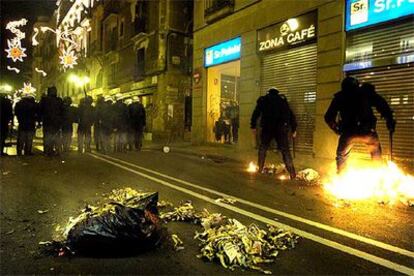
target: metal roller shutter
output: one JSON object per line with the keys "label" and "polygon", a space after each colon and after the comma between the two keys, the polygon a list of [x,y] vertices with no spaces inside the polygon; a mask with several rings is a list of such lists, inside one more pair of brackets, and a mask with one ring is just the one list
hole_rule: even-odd
{"label": "metal roller shutter", "polygon": [[[362,71],[352,72],[349,74],[356,77],[361,82],[369,82],[375,85],[377,92],[385,98],[390,105],[394,112],[395,117],[397,121],[397,126],[394,135],[393,154],[397,159],[406,160],[414,160],[414,72],[414,63],[404,65],[381,67]],[[384,154],[389,154],[389,145],[388,132],[386,128],[385,121],[380,119],[380,115],[376,113],[378,119],[377,128],[380,138]],[[365,148],[357,147],[356,150],[360,152],[366,152]]]}
{"label": "metal roller shutter", "polygon": [[315,43],[310,45],[296,48],[263,56],[261,67],[261,92],[263,96],[270,87],[276,87],[280,92],[286,96],[292,109],[296,116],[298,124],[296,147],[298,152],[307,153],[313,153],[313,135],[315,123],[316,80],[317,64],[317,48]]}

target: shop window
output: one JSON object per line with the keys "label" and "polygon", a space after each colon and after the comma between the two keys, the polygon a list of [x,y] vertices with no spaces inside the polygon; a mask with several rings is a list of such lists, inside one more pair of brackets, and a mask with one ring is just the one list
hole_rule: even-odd
{"label": "shop window", "polygon": [[124,34],[124,26],[125,28],[124,23],[124,19],[122,19],[120,24],[119,33],[119,37],[122,38],[123,38]]}
{"label": "shop window", "polygon": [[137,52],[137,60],[135,74],[135,78],[136,80],[140,80],[144,78],[145,74],[145,48],[139,48]]}

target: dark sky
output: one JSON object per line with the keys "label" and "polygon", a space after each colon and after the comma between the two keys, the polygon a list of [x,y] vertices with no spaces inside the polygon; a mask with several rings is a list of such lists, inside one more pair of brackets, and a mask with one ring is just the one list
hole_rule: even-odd
{"label": "dark sky", "polygon": [[[1,41],[1,72],[0,83],[9,83],[15,88],[22,88],[24,80],[29,82],[31,70],[31,38],[32,26],[38,16],[51,16],[56,6],[56,0],[0,0],[0,9],[1,31],[0,35]],[[7,53],[4,51],[7,46],[7,39],[13,37],[12,33],[4,28],[9,21],[18,20],[24,17],[29,21],[27,25],[19,29],[26,33],[26,37],[22,42],[22,46],[28,49],[26,52],[27,56],[23,63],[19,61],[14,62],[10,59],[6,59]],[[21,69],[19,75],[12,71],[6,69],[7,65]]]}

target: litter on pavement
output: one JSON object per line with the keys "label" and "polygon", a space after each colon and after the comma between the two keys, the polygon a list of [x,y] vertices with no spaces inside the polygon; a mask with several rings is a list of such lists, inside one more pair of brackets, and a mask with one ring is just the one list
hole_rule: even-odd
{"label": "litter on pavement", "polygon": [[171,237],[174,244],[174,247],[175,251],[179,251],[184,249],[184,248],[183,244],[184,245],[183,241],[179,238],[177,234],[172,234]]}
{"label": "litter on pavement", "polygon": [[161,213],[160,218],[167,222],[170,221],[180,221],[191,222],[195,224],[201,223],[200,222],[202,215],[203,214],[196,212],[191,202],[187,201],[179,206],[180,207],[175,207],[173,211],[169,212]]}
{"label": "litter on pavement", "polygon": [[319,174],[316,170],[309,168],[302,170],[297,173],[297,178],[300,180],[302,180],[308,184],[314,185],[319,184],[320,179],[320,175]]}
{"label": "litter on pavement", "polygon": [[87,254],[106,255],[139,251],[152,248],[160,243],[162,236],[161,225],[157,209],[158,193],[147,193],[139,192],[130,188],[113,190],[103,201],[96,206],[87,205],[76,218],[70,217],[68,222],[65,227],[56,226],[56,228],[59,232],[60,241],[52,241],[52,243],[43,244],[43,246],[49,247],[49,251],[60,256],[64,255],[68,252]]}
{"label": "litter on pavement", "polygon": [[47,213],[49,210],[37,210],[38,213],[41,214]]}
{"label": "litter on pavement", "polygon": [[228,204],[230,204],[234,205],[237,201],[238,200],[228,197],[221,197],[223,198],[218,198],[214,201],[216,202],[220,202]]}

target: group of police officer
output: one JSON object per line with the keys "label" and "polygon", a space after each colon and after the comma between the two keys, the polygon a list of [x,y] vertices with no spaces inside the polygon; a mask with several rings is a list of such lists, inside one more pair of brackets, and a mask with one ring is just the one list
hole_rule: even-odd
{"label": "group of police officer", "polygon": [[[43,125],[44,143],[44,152],[48,155],[58,154],[62,151],[69,151],[71,143],[74,122],[78,124],[78,152],[90,152],[91,136],[91,129],[94,125],[94,140],[98,151],[105,153],[110,151],[121,152],[134,149],[140,150],[142,145],[142,137],[146,119],[144,107],[136,97],[128,106],[119,95],[114,104],[111,100],[98,97],[95,107],[91,96],[85,96],[80,102],[79,107],[74,107],[70,97],[58,98],[56,87],[50,87],[46,95],[37,104],[33,95],[26,95],[15,105],[14,112],[19,122],[17,144],[17,154],[31,155],[33,138],[35,131],[36,123]],[[372,111],[374,107],[386,121],[386,125],[391,135],[395,129],[396,122],[390,107],[383,97],[376,93],[374,85],[367,83],[360,85],[357,79],[347,76],[342,82],[340,91],[336,93],[324,117],[327,124],[339,137],[336,153],[336,161],[338,174],[343,170],[354,143],[362,143],[368,146],[372,159],[380,161],[382,152],[380,143],[376,128],[377,119]],[[286,168],[292,180],[296,177],[296,173],[289,147],[290,137],[296,138],[297,122],[285,96],[275,88],[271,88],[266,95],[259,97],[251,118],[251,128],[255,135],[259,118],[261,129],[260,144],[258,152],[258,162],[259,172],[263,172],[266,155],[272,140],[276,141],[279,150],[281,151]],[[5,97],[1,97],[1,152],[2,156],[8,131],[8,126],[13,117],[11,103]],[[114,143],[112,148],[110,143],[112,134]]]}
{"label": "group of police officer", "polygon": [[[14,106],[14,114],[18,120],[17,141],[17,155],[32,155],[32,145],[36,127],[43,127],[43,135],[44,153],[49,156],[58,155],[63,152],[68,152],[71,146],[73,133],[73,124],[77,123],[78,153],[91,152],[91,140],[92,126],[94,130],[94,140],[97,151],[107,153],[111,151],[122,152],[134,149],[141,150],[143,133],[146,123],[146,115],[144,106],[140,103],[138,97],[134,97],[129,105],[124,102],[121,95],[117,95],[115,103],[109,98],[105,100],[101,95],[94,106],[92,96],[86,96],[81,99],[78,107],[72,106],[72,99],[68,97],[61,98],[57,96],[57,87],[49,87],[46,95],[37,103],[33,94],[23,94],[21,98]],[[8,127],[13,121],[13,110],[11,101],[1,95],[1,155],[5,155],[4,149],[9,131]],[[110,145],[113,140],[113,147]]]}
{"label": "group of police officer", "polygon": [[[339,137],[336,153],[336,158],[337,172],[340,173],[344,170],[346,163],[348,157],[354,144],[361,143],[367,146],[373,160],[381,160],[382,150],[376,128],[377,119],[374,114],[373,109],[374,107],[386,121],[386,125],[391,135],[395,129],[396,122],[393,115],[393,111],[383,97],[376,93],[374,84],[366,83],[360,85],[357,79],[352,77],[346,77],[341,84],[341,91],[335,94],[333,99],[324,117],[327,124]],[[260,144],[258,152],[258,162],[259,172],[263,172],[265,163],[266,153],[273,139],[276,141],[279,150],[281,151],[286,168],[293,180],[296,176],[295,169],[289,147],[290,136],[296,137],[297,122],[294,114],[291,109],[285,96],[279,93],[278,89],[270,88],[267,95],[259,97],[256,107],[251,117],[251,128],[256,137],[257,122],[260,117],[261,134]]]}

